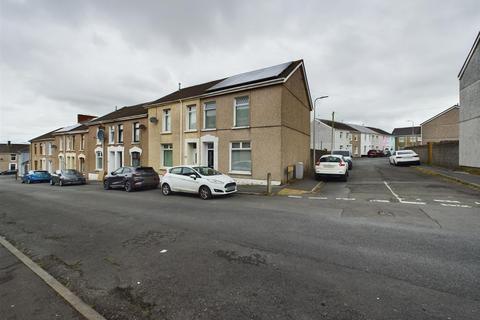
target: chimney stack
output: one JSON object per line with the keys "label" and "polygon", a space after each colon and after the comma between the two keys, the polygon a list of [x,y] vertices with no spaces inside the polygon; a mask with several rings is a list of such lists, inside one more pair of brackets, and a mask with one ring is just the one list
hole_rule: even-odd
{"label": "chimney stack", "polygon": [[77,114],[77,123],[82,123],[87,122],[95,118],[96,118],[96,116],[80,114]]}

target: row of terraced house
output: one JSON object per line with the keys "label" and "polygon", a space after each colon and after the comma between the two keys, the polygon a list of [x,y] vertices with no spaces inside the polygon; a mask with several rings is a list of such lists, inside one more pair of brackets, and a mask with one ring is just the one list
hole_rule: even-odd
{"label": "row of terraced house", "polygon": [[161,173],[174,165],[206,165],[233,176],[240,183],[264,183],[267,173],[271,173],[273,184],[279,184],[287,179],[287,167],[300,162],[304,163],[306,171],[310,170],[310,113],[312,104],[303,60],[298,60],[180,89],[157,100],[121,108],[102,116],[78,115],[76,123],[46,133],[31,140],[31,169],[54,171],[60,169],[78,169],[91,180],[102,180],[105,174],[123,166],[150,166]]}

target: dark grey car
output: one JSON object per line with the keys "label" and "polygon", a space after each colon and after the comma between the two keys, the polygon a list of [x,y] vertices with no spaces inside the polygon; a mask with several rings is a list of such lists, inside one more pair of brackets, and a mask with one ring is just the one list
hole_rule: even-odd
{"label": "dark grey car", "polygon": [[125,166],[127,167],[122,167],[114,171],[107,175],[104,179],[104,189],[108,190],[112,188],[122,188],[126,190],[124,191],[130,192],[137,189],[151,188],[153,189],[158,187],[159,183],[159,177],[152,167],[137,167]]}
{"label": "dark grey car", "polygon": [[72,169],[66,169],[64,170],[58,170],[54,173],[51,176],[50,185],[55,185],[57,184],[61,186],[68,185],[73,185],[86,184],[86,179],[82,173],[76,170]]}

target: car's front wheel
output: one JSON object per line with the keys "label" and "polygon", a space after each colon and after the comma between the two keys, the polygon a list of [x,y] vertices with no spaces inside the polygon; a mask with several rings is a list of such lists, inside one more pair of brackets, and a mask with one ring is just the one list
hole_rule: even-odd
{"label": "car's front wheel", "polygon": [[64,185],[64,183],[62,179],[60,179],[59,182],[59,186],[63,187]]}
{"label": "car's front wheel", "polygon": [[210,199],[212,196],[210,189],[206,186],[201,186],[199,190],[199,194],[201,198],[201,199],[206,200]]}
{"label": "car's front wheel", "polygon": [[111,188],[110,184],[108,180],[104,180],[104,184],[102,185],[104,185],[104,189],[106,190],[110,190]]}
{"label": "car's front wheel", "polygon": [[54,183],[53,179],[50,180],[50,184],[51,186],[55,185],[55,181]]}
{"label": "car's front wheel", "polygon": [[162,186],[162,194],[165,196],[167,196],[171,194],[171,190],[170,186],[166,183],[165,182]]}
{"label": "car's front wheel", "polygon": [[27,184],[31,184],[31,180],[29,179],[27,179]]}

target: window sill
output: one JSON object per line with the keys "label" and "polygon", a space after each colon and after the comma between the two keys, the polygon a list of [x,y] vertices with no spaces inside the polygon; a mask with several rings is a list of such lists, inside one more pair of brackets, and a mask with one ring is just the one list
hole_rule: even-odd
{"label": "window sill", "polygon": [[249,126],[237,126],[230,128],[233,130],[245,129],[249,129],[251,127]]}
{"label": "window sill", "polygon": [[188,129],[190,130],[185,130],[184,133],[193,133],[199,131],[196,129]]}
{"label": "window sill", "polygon": [[165,131],[160,133],[163,135],[168,135],[173,133],[170,131]]}
{"label": "window sill", "polygon": [[243,171],[231,171],[227,172],[230,174],[241,175],[246,175],[251,176],[252,174],[251,172]]}
{"label": "window sill", "polygon": [[201,130],[202,132],[215,131],[218,129],[216,128],[205,128]]}
{"label": "window sill", "polygon": [[133,145],[139,145],[140,143],[140,141],[135,141],[130,143]]}

